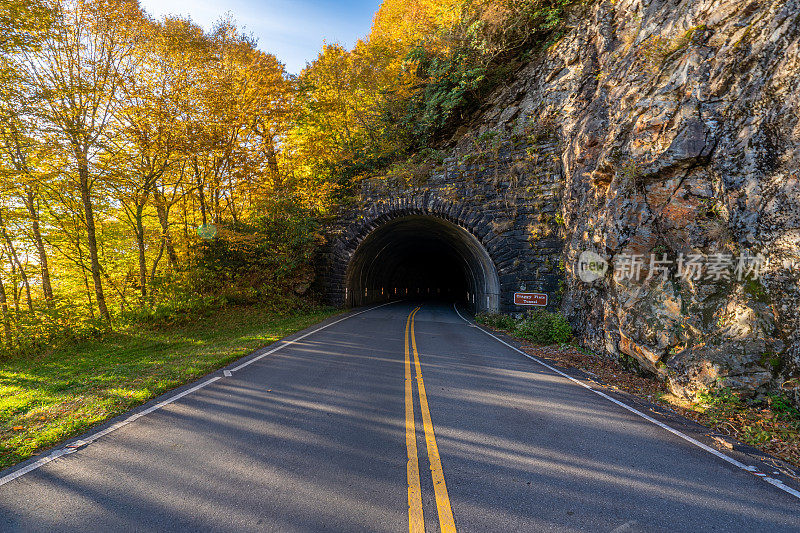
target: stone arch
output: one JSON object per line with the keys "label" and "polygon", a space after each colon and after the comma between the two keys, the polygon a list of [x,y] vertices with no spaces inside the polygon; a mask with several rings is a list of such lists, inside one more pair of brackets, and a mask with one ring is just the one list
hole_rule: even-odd
{"label": "stone arch", "polygon": [[[376,202],[352,223],[334,244],[332,249],[328,293],[332,302],[351,306],[362,305],[397,297],[435,294],[468,301],[478,311],[498,311],[500,306],[500,275],[490,247],[494,243],[490,220],[479,213],[453,202],[445,201],[427,194]],[[427,260],[428,268],[421,269],[413,261]],[[424,281],[429,283],[425,293]]]}

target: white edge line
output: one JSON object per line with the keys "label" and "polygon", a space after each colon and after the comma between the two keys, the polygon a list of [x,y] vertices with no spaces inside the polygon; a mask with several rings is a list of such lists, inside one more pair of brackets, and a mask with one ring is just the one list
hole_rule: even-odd
{"label": "white edge line", "polygon": [[[223,376],[216,376],[179,393],[146,409],[117,422],[106,428],[82,439],[82,446],[87,445],[108,434],[140,418],[176,401],[221,379]],[[290,341],[284,341],[281,345],[247,361],[226,372],[235,372],[273,353],[324,329],[348,319],[395,302],[394,301],[381,304],[347,316],[318,328],[297,338]],[[31,472],[64,455],[72,453],[77,450],[62,447],[28,465],[0,478],[0,486],[10,482]]]}
{"label": "white edge line", "polygon": [[259,360],[299,341],[313,334],[346,320],[367,312],[396,302],[392,301],[393,302],[387,302],[344,317],[340,319],[325,325],[301,336],[289,341],[283,341],[283,344],[248,360],[234,368],[230,369],[230,372],[235,372]]}
{"label": "white edge line", "polygon": [[[538,358],[526,353],[501,339],[478,325],[474,325],[462,315],[454,304],[454,308],[459,317],[469,325],[476,328],[501,343],[540,365],[562,376],[588,390],[671,433],[709,453],[747,472],[753,473],[753,467],[744,464],[678,430],[673,428],[606,394],[593,388],[544,362]],[[785,485],[782,481],[769,477],[763,477],[764,481],[800,499],[800,492]]]}

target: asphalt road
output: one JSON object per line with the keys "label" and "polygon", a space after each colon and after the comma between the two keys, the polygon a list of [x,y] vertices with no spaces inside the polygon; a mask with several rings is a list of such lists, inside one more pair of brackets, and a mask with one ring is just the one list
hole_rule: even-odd
{"label": "asphalt road", "polygon": [[351,316],[294,342],[226,375],[216,372],[217,380],[135,420],[0,487],[0,531],[408,531],[420,518],[427,530],[490,531],[681,531],[800,531],[800,500],[527,358],[465,322],[447,305],[424,303],[411,321],[409,317],[418,304],[399,302]]}

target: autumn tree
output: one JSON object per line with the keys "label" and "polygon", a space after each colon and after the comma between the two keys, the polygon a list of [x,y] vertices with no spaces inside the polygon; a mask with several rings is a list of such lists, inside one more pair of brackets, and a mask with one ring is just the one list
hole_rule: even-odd
{"label": "autumn tree", "polygon": [[0,324],[4,345],[17,349],[72,330],[104,331],[113,316],[117,327],[198,296],[218,298],[238,290],[245,294],[285,290],[292,279],[309,280],[319,218],[332,213],[356,191],[359,179],[405,168],[403,160],[433,142],[469,111],[471,103],[532,43],[552,38],[566,0],[384,0],[367,37],[350,49],[331,43],[297,76],[287,74],[276,57],[264,51],[227,16],[207,32],[189,20],[171,16],[156,22],[142,13],[136,0],[7,0],[0,5]]}
{"label": "autumn tree", "polygon": [[[181,156],[183,132],[180,121],[183,112],[182,95],[189,85],[189,81],[176,66],[171,47],[171,39],[161,25],[148,21],[140,27],[145,36],[135,49],[134,75],[123,79],[120,88],[120,103],[115,110],[110,142],[114,144],[114,152],[106,160],[109,185],[123,208],[124,217],[132,229],[138,253],[138,282],[142,303],[147,296],[148,285],[154,274],[166,246],[170,245],[166,200],[157,185],[172,164],[176,164]],[[158,255],[153,261],[152,273],[149,277],[146,253],[145,222],[146,209],[154,197],[162,230]],[[174,250],[170,249],[170,259],[174,261]]]}
{"label": "autumn tree", "polygon": [[41,190],[48,182],[51,175],[50,160],[53,154],[47,143],[42,141],[42,137],[38,137],[32,120],[35,112],[35,102],[20,91],[6,91],[0,105],[0,184],[0,191],[6,197],[16,197],[26,210],[30,229],[30,236],[36,248],[40,269],[43,294],[49,306],[53,301],[53,293],[49,269],[49,261],[41,230],[41,206],[40,202]]}
{"label": "autumn tree", "polygon": [[25,92],[19,62],[21,54],[35,50],[45,37],[52,21],[52,13],[48,5],[34,0],[9,0],[0,4],[0,191],[5,196],[18,196],[30,215],[31,233],[38,253],[43,293],[47,302],[52,304],[53,294],[49,272],[47,255],[41,235],[38,197],[41,182],[46,180],[42,167],[43,153],[47,151],[45,143],[35,137],[35,129],[32,118],[37,102]]}
{"label": "autumn tree", "polygon": [[78,182],[83,210],[92,279],[99,313],[108,321],[110,317],[103,286],[92,193],[97,175],[94,169],[106,146],[106,134],[114,112],[119,104],[118,98],[123,80],[135,73],[135,51],[144,21],[136,0],[78,0],[72,3],[60,0],[54,4],[54,23],[48,36],[34,53],[27,53],[23,64],[24,76],[43,105],[38,115],[69,149],[74,167],[73,178]]}

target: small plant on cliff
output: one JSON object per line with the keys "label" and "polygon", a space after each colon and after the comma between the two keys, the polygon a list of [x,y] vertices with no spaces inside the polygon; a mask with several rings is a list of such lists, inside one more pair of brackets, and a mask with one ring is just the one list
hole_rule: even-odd
{"label": "small plant on cliff", "polygon": [[[702,413],[705,418],[704,422],[727,432],[727,428],[735,428],[734,435],[746,443],[756,446],[771,442],[780,441],[797,443],[800,426],[800,412],[783,394],[777,393],[770,394],[763,402],[743,399],[740,394],[727,387],[723,387],[698,394],[694,409]],[[789,452],[789,459],[795,462],[800,459],[795,452]]]}
{"label": "small plant on cliff", "polygon": [[676,53],[686,48],[694,40],[695,36],[702,33],[707,29],[705,25],[699,25],[691,28],[676,37],[670,38],[666,38],[658,36],[653,36],[645,40],[641,47],[640,52],[644,59],[646,67],[653,73],[657,73],[663,64],[672,56]]}

